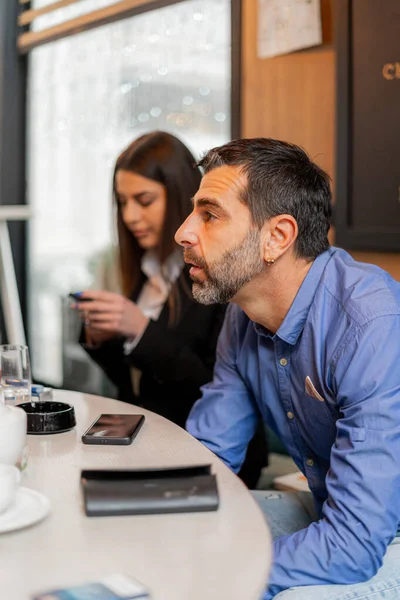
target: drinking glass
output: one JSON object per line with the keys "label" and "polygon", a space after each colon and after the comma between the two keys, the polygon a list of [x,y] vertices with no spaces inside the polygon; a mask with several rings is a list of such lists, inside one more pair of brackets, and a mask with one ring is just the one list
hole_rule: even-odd
{"label": "drinking glass", "polygon": [[0,345],[0,391],[3,396],[5,404],[18,404],[31,401],[31,373],[28,346],[23,345]]}

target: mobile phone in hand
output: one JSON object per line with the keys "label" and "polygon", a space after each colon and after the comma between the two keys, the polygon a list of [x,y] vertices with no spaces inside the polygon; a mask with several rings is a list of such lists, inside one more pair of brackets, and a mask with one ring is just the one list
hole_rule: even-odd
{"label": "mobile phone in hand", "polygon": [[89,302],[94,301],[90,298],[81,297],[79,293],[69,293],[68,296],[73,299],[77,302]]}

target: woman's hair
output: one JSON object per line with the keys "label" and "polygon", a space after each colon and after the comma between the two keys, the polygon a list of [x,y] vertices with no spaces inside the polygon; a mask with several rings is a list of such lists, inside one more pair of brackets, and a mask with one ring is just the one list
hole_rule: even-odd
{"label": "woman's hair", "polygon": [[[174,237],[176,231],[192,210],[191,199],[200,187],[201,173],[194,157],[185,145],[176,137],[168,133],[160,131],[155,131],[141,136],[132,142],[120,155],[115,164],[113,180],[113,194],[117,209],[117,227],[119,246],[119,256],[123,294],[127,297],[131,296],[140,280],[141,274],[141,259],[144,252],[126,226],[122,218],[120,206],[116,189],[116,174],[120,169],[137,174],[160,183],[166,187],[166,209],[160,244],[158,249],[160,263],[163,264],[168,257],[177,247]],[[172,286],[169,301],[171,312],[176,308],[176,286]]]}

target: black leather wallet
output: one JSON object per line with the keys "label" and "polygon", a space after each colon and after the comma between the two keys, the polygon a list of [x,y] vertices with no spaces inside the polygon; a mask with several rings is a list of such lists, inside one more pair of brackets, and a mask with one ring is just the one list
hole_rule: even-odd
{"label": "black leather wallet", "polygon": [[81,483],[83,492],[86,516],[104,516],[167,513],[210,511],[216,510],[219,505],[219,500],[216,477],[211,471],[211,465],[196,465],[198,466],[154,469],[124,470],[90,470],[86,469],[81,471]]}

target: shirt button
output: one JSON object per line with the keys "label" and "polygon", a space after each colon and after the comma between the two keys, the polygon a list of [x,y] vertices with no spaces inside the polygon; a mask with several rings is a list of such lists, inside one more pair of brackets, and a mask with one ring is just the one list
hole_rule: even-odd
{"label": "shirt button", "polygon": [[308,467],[309,465],[311,468],[314,464],[314,460],[312,459],[307,459],[306,463]]}
{"label": "shirt button", "polygon": [[279,360],[281,366],[285,366],[289,363],[288,362],[286,358],[281,358],[280,361]]}
{"label": "shirt button", "polygon": [[294,414],[290,411],[288,412],[287,413],[287,417],[292,420],[294,418]]}

